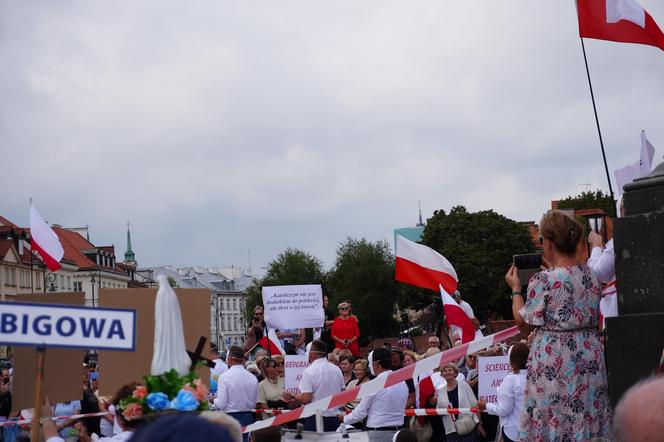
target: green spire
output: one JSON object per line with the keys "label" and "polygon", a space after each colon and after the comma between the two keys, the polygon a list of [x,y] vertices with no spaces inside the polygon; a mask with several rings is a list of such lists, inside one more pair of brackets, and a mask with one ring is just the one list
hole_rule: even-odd
{"label": "green spire", "polygon": [[127,249],[125,252],[124,257],[124,261],[125,263],[129,263],[136,264],[135,255],[133,251],[132,250],[131,243],[131,239],[129,227],[129,222],[127,222]]}

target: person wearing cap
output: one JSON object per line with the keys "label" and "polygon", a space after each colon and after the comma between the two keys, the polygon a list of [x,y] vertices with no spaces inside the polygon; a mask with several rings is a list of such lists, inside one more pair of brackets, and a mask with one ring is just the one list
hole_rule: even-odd
{"label": "person wearing cap", "polygon": [[[367,428],[369,440],[373,442],[390,442],[394,434],[403,427],[404,419],[404,412],[408,397],[408,388],[403,381],[386,388],[382,389],[376,393],[362,398],[358,406],[349,414],[343,417],[343,424],[354,424],[367,418]],[[386,379],[391,372],[391,355],[389,350],[382,348],[378,348],[370,354],[370,369],[377,379]]]}
{"label": "person wearing cap", "polygon": [[343,302],[338,305],[339,316],[334,321],[331,330],[331,337],[335,342],[336,348],[343,349],[348,349],[354,357],[359,357],[359,346],[358,341],[360,334],[360,332],[357,320],[354,316],[350,315],[350,306],[348,302]]}
{"label": "person wearing cap", "polygon": [[[287,392],[283,393],[283,397],[286,402],[294,400],[301,405],[305,405],[318,400],[337,394],[345,389],[345,385],[343,375],[339,367],[327,361],[327,348],[324,342],[320,340],[314,340],[309,351],[309,365],[302,373],[299,386],[300,394],[294,394]],[[322,411],[324,431],[335,431],[338,426],[338,420],[335,416],[337,410],[331,409]],[[315,416],[311,416],[303,420],[305,431],[316,431]]]}
{"label": "person wearing cap", "polygon": [[[254,415],[250,410],[254,409],[257,402],[258,388],[258,383],[257,378],[244,368],[244,353],[242,347],[233,345],[229,348],[227,359],[228,370],[219,376],[217,396],[213,403],[218,410],[225,412],[235,419],[243,426],[249,425],[254,422]],[[247,442],[248,438],[246,434],[243,437],[244,442]]]}

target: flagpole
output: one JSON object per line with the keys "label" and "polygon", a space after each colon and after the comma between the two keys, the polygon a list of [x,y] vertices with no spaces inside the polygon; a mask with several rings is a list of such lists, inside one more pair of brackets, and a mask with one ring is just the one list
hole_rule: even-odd
{"label": "flagpole", "polygon": [[607,161],[599,122],[593,90],[591,81],[584,42],[582,37],[580,37],[581,44],[584,58],[585,65],[589,86],[590,92],[593,108],[599,139],[606,175],[608,183],[611,200],[615,202]]}

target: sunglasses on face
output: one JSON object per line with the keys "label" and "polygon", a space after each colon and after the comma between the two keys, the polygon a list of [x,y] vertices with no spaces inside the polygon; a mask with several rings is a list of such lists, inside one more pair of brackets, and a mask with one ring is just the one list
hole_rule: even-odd
{"label": "sunglasses on face", "polygon": [[339,309],[341,311],[346,311],[350,309],[348,307],[344,307]]}
{"label": "sunglasses on face", "polygon": [[467,357],[470,359],[476,359],[476,356],[470,355]]}

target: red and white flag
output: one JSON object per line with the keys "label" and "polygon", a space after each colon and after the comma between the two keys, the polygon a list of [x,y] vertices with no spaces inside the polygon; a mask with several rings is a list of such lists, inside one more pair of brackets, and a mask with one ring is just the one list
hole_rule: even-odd
{"label": "red and white flag", "polygon": [[267,336],[263,336],[257,343],[256,345],[265,348],[270,355],[278,354],[285,355],[285,351],[281,346],[278,338],[275,331],[273,329],[269,329]]}
{"label": "red and white flag", "polygon": [[622,195],[624,186],[632,182],[636,179],[640,178],[651,172],[655,150],[651,143],[647,139],[644,131],[641,132],[641,149],[640,160],[635,163],[616,170],[614,172],[617,184],[618,195]]}
{"label": "red and white flag", "polygon": [[461,335],[462,343],[466,343],[474,340],[475,336],[475,327],[472,321],[461,307],[446,291],[441,285],[440,290],[447,324],[450,328],[457,327],[461,330]]}
{"label": "red and white flag", "polygon": [[457,274],[454,268],[448,260],[436,251],[426,246],[408,240],[402,236],[396,234],[396,259],[395,280],[424,288],[437,291],[441,285],[448,292],[452,293],[457,290],[458,279]]}
{"label": "red and white flag", "polygon": [[652,18],[636,0],[577,0],[577,6],[580,37],[628,43],[634,43],[655,46],[664,50],[664,35],[656,23]]}
{"label": "red and white flag", "polygon": [[59,263],[64,255],[64,251],[59,239],[56,234],[43,219],[34,207],[30,205],[29,219],[30,229],[30,243],[32,248],[37,251],[48,268],[53,272],[61,268]]}

